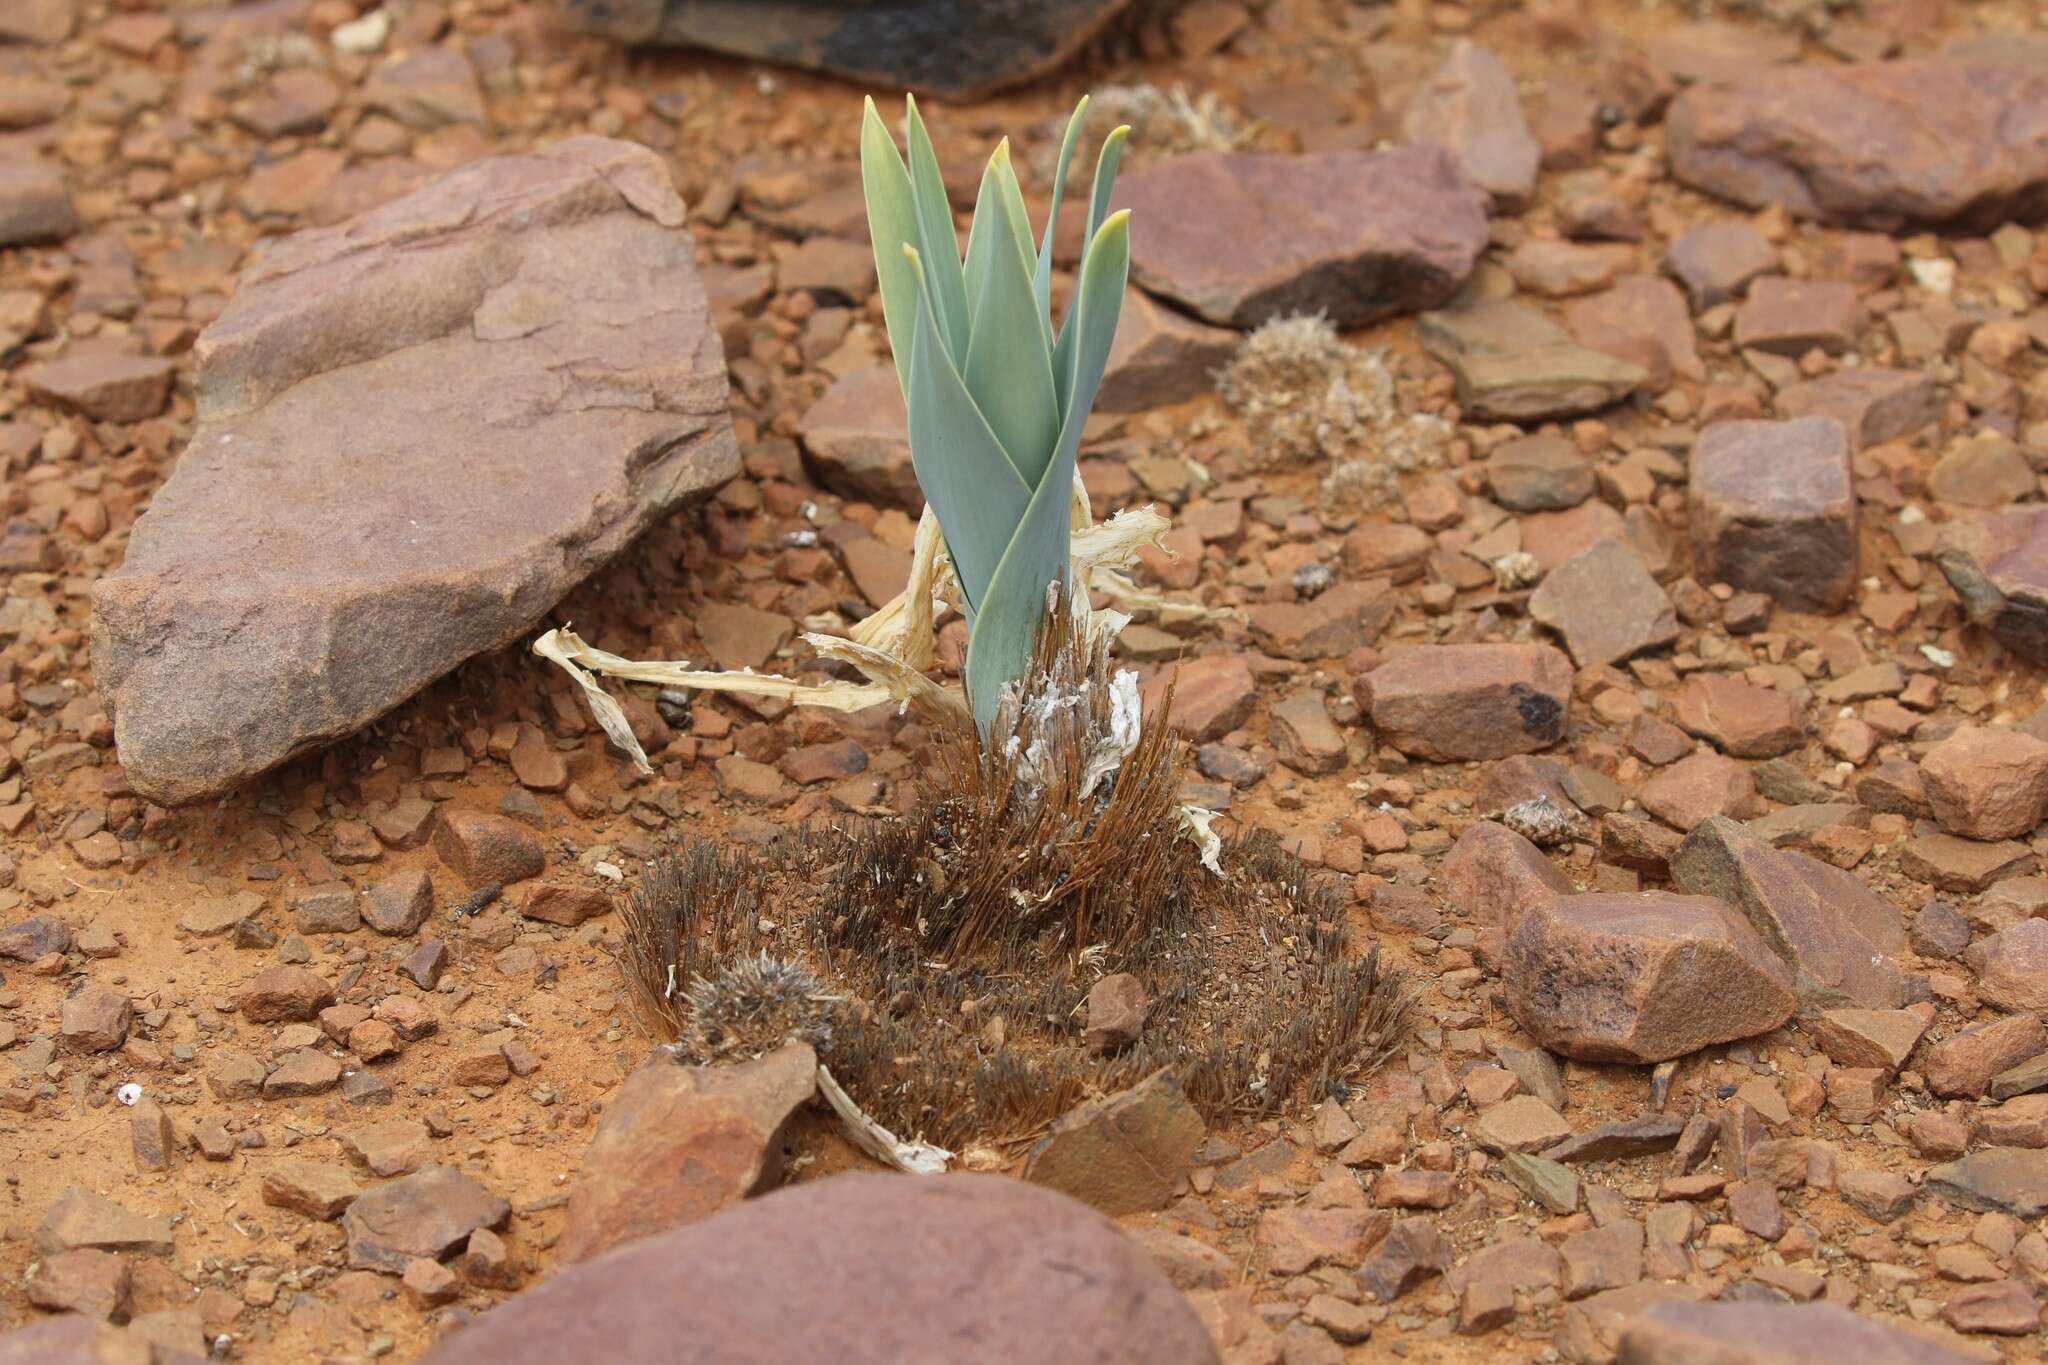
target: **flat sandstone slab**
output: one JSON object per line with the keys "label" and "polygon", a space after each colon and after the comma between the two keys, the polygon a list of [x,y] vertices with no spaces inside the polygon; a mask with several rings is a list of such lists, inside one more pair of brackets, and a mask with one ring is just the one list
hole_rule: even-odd
{"label": "flat sandstone slab", "polygon": [[350,222],[285,238],[250,265],[231,304],[196,344],[199,424],[176,469],[134,531],[123,567],[94,586],[94,669],[114,712],[118,754],[136,791],[167,805],[199,800],[355,731],[469,658],[519,639],[578,582],[683,503],[720,485],[738,471],[722,349],[698,280],[682,204],[656,155],[622,142],[579,137],[539,153],[478,161]]}

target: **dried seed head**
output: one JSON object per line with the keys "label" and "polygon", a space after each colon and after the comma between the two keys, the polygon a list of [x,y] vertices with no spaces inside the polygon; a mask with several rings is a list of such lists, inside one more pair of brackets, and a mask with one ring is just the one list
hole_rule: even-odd
{"label": "dried seed head", "polygon": [[720,963],[690,982],[682,995],[690,1017],[682,1040],[685,1050],[699,1060],[743,1060],[768,1054],[792,1039],[802,1041],[821,1053],[831,1047],[833,1023],[841,1001],[805,968],[765,953]]}

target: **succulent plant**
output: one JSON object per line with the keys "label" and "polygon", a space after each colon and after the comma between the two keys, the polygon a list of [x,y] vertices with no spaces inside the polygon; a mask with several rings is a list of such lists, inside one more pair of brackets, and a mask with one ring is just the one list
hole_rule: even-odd
{"label": "succulent plant", "polygon": [[1070,120],[1058,159],[1049,217],[1037,249],[1006,139],[996,148],[984,171],[963,263],[937,156],[913,98],[906,101],[907,164],[870,98],[861,137],[863,178],[884,313],[908,413],[910,446],[916,477],[940,524],[961,592],[970,635],[964,672],[969,704],[985,736],[1005,690],[1026,677],[1052,589],[1067,590],[1077,448],[1115,337],[1129,268],[1128,212],[1109,213],[1112,187],[1128,128],[1113,130],[1101,148],[1089,203],[1086,242],[1071,307],[1057,328],[1051,310],[1053,247],[1067,176],[1086,112],[1085,98]]}

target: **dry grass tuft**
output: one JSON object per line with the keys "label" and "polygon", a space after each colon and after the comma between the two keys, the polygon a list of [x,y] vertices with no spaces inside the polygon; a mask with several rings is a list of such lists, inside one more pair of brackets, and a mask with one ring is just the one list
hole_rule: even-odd
{"label": "dry grass tuft", "polygon": [[[620,970],[649,1029],[703,1058],[754,1055],[793,1034],[812,1040],[852,1097],[896,1134],[950,1146],[1029,1139],[1078,1102],[1172,1065],[1193,1102],[1212,1120],[1274,1112],[1344,1091],[1390,1055],[1407,1034],[1411,1002],[1402,980],[1348,944],[1345,893],[1337,879],[1314,875],[1265,833],[1226,844],[1218,879],[1180,829],[1181,748],[1163,725],[1141,726],[1129,754],[1108,738],[1138,723],[1103,647],[1091,647],[1062,624],[1043,643],[1030,685],[1008,701],[996,732],[1012,738],[985,748],[970,735],[940,737],[926,802],[906,816],[795,833],[766,850],[719,852],[699,844],[651,873],[629,904]],[[1143,1039],[1120,1056],[1093,1057],[1083,1042],[1087,991],[1104,974],[1133,973],[1153,1000]]]}

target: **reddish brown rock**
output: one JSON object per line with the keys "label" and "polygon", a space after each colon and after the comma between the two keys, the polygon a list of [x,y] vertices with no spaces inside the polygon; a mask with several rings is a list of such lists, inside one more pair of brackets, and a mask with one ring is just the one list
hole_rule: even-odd
{"label": "reddish brown rock", "polygon": [[536,835],[522,823],[503,816],[478,811],[446,810],[436,825],[432,843],[441,860],[474,887],[493,882],[504,885],[538,876],[545,870],[545,855]]}
{"label": "reddish brown rock", "polygon": [[1306,602],[1260,603],[1246,609],[1246,619],[1261,647],[1280,658],[1300,660],[1340,658],[1374,642],[1399,604],[1382,581],[1342,582]]}
{"label": "reddish brown rock", "polygon": [[2048,508],[2021,508],[2000,512],[1966,514],[1943,527],[1933,556],[1960,597],[1971,620],[1991,631],[2005,645],[2033,662],[2048,662]]}
{"label": "reddish brown rock", "polygon": [[1211,326],[1155,302],[1140,289],[1129,289],[1095,404],[1095,411],[1107,413],[1138,412],[1185,402],[1215,389],[1214,374],[1233,356],[1242,340],[1239,334],[1227,328]]}
{"label": "reddish brown rock", "polygon": [[1620,280],[1612,288],[1566,305],[1565,319],[1575,336],[1587,347],[1641,368],[1647,376],[1646,387],[1655,393],[1668,389],[1676,377],[1701,382],[1707,375],[1696,348],[1694,326],[1683,295],[1670,281],[1655,276],[1637,275]]}
{"label": "reddish brown rock", "polygon": [[1716,897],[1741,911],[1767,944],[1794,969],[1802,1001],[1821,1007],[1848,1005],[1869,1009],[1892,1009],[1906,1003],[1906,986],[1892,956],[1907,947],[1903,921],[1897,909],[1853,875],[1803,854],[1776,848],[1747,826],[1726,818],[1711,818],[1693,830],[1670,863],[1673,885],[1690,894]]}
{"label": "reddish brown rock", "polygon": [[1798,748],[1805,739],[1805,713],[1798,700],[1773,688],[1763,688],[1726,674],[1702,672],[1691,675],[1672,702],[1672,719],[1683,729],[1735,757],[1757,759],[1776,757]]}
{"label": "reddish brown rock", "polygon": [[2032,1289],[2018,1280],[2004,1279],[1981,1284],[1968,1285],[1951,1294],[1943,1303],[1941,1313],[1944,1322],[1961,1332],[1992,1334],[2017,1337],[2034,1335],[2042,1327],[2042,1306]]}
{"label": "reddish brown rock", "polygon": [[1632,548],[1616,540],[1602,540],[1553,569],[1529,598],[1530,617],[1561,634],[1575,663],[1582,668],[1614,663],[1673,642],[1680,632],[1677,617],[1669,597]]}
{"label": "reddish brown rock", "polygon": [[2033,870],[2037,860],[2027,845],[2013,841],[1984,842],[1933,831],[1911,839],[1900,851],[1900,866],[1905,875],[1934,884],[1938,889],[1961,893],[1979,893],[2003,878],[2027,874]]}
{"label": "reddish brown rock", "polygon": [[128,1036],[133,1010],[127,995],[96,983],[87,982],[74,994],[65,999],[60,1009],[59,1039],[65,1051],[75,1053],[107,1052],[121,1046]]}
{"label": "reddish brown rock", "polygon": [[1689,832],[1709,818],[1731,816],[1741,817],[1753,814],[1758,800],[1755,781],[1746,765],[1716,753],[1698,751],[1661,770],[1637,791],[1637,800],[1644,809],[1682,832]]}
{"label": "reddish brown rock", "polygon": [[1942,413],[1942,390],[1927,373],[1868,366],[1842,370],[1784,388],[1775,399],[1776,412],[1783,418],[1829,417],[1841,423],[1853,447],[1860,449],[1909,436],[1935,423]]}
{"label": "reddish brown rock", "polygon": [[[1104,1218],[1049,1190],[994,1175],[918,1177],[858,1172],[780,1191],[553,1276],[443,1340],[426,1358],[429,1365],[555,1365],[566,1360],[664,1360],[683,1342],[706,1359],[830,1360],[852,1365],[989,1358],[1025,1365],[1092,1360],[1220,1365],[1220,1357],[1187,1301],[1138,1245]],[[896,1247],[901,1255],[820,1256],[819,1247],[861,1244]]]}
{"label": "reddish brown rock", "polygon": [[1630,1317],[1621,1330],[1619,1359],[1630,1365],[1748,1365],[1835,1365],[1847,1359],[1862,1365],[1966,1365],[1972,1358],[1923,1336],[1831,1304],[1797,1304],[1731,1299],[1713,1303],[1662,1302]]}
{"label": "reddish brown rock", "polygon": [[1732,421],[1715,424],[1701,433],[1691,456],[1689,499],[1690,534],[1698,578],[1768,594],[1785,605],[1803,609],[1836,610],[1848,599],[1857,575],[1857,502],[1852,489],[1848,442],[1839,422],[1814,416],[1786,422]]}
{"label": "reddish brown rock", "polygon": [[342,1218],[348,1241],[350,1266],[401,1276],[413,1259],[441,1260],[460,1247],[477,1227],[502,1227],[510,1213],[510,1205],[461,1172],[447,1166],[429,1165],[415,1173],[376,1188],[352,1200]]}
{"label": "reddish brown rock", "polygon": [[1791,974],[1735,910],[1707,897],[1645,893],[1577,895],[1546,900],[1527,908],[1510,936],[1503,973],[1511,1011],[1532,1036],[1552,1051],[1582,1060],[1646,1064],[1683,1056],[1711,1044],[1755,1036],[1785,1023],[1795,1008]]}
{"label": "reddish brown rock", "polygon": [[363,919],[378,933],[390,936],[405,936],[417,932],[431,914],[434,906],[433,886],[429,874],[420,868],[396,873],[375,883],[369,888],[362,910]]}
{"label": "reddish brown rock", "polygon": [[[33,1305],[55,1312],[81,1314],[104,1321],[128,1315],[133,1276],[127,1259],[108,1251],[80,1248],[44,1256],[31,1264],[25,1277],[27,1296]],[[0,1347],[0,1361],[8,1360],[5,1349]]]}
{"label": "reddish brown rock", "polygon": [[893,364],[858,370],[837,380],[804,413],[797,428],[809,466],[825,487],[863,501],[920,513],[925,503],[910,459],[907,417],[898,370]]}
{"label": "reddish brown rock", "polygon": [[780,1176],[780,1133],[793,1114],[815,1094],[817,1062],[810,1048],[793,1041],[769,1056],[732,1066],[690,1067],[661,1056],[634,1072],[610,1100],[602,1123],[586,1150],[574,1184],[559,1249],[566,1261],[584,1261],[622,1243],[697,1222],[773,1184]]}
{"label": "reddish brown rock", "polygon": [[1832,66],[1803,64],[1751,71],[1731,81],[1703,84],[1678,97],[1666,121],[1673,174],[1691,186],[1752,207],[1781,203],[1795,215],[1883,229],[1913,222],[1991,228],[2019,214],[2048,187],[2048,146],[2009,111],[2048,105],[2048,70],[2028,63],[1920,60]]}
{"label": "reddish brown rock", "polygon": [[1219,325],[1248,328],[1289,313],[1322,311],[1339,327],[1357,327],[1395,313],[1438,306],[1459,289],[1487,242],[1486,199],[1439,150],[1406,148],[1380,152],[1341,151],[1298,155],[1203,152],[1165,159],[1121,177],[1114,202],[1148,227],[1133,237],[1132,278],[1140,286]]}
{"label": "reddish brown rock", "polygon": [[594,886],[547,884],[536,888],[521,908],[520,914],[527,918],[569,927],[574,927],[609,913],[612,903],[604,891]]}
{"label": "reddish brown rock", "polygon": [[303,233],[270,246],[193,349],[200,422],[115,572],[95,584],[93,662],[129,782],[160,803],[196,800],[355,730],[469,657],[522,637],[569,588],[683,503],[726,480],[738,466],[726,404],[726,367],[694,269],[694,246],[661,158],[637,146],[582,137],[535,154],[480,160],[350,224]]}
{"label": "reddish brown rock", "polygon": [[1744,221],[1729,219],[1702,223],[1690,228],[1671,244],[1666,267],[1685,287],[1695,307],[1703,309],[1734,301],[1750,281],[1778,267],[1778,252],[1771,242]]}
{"label": "reddish brown rock", "polygon": [[60,168],[35,160],[0,159],[0,248],[61,240],[80,228]]}
{"label": "reddish brown rock", "polygon": [[1511,931],[1522,913],[1532,905],[1556,896],[1574,894],[1576,889],[1568,876],[1529,840],[1495,821],[1479,821],[1466,828],[1438,868],[1438,881],[1449,903],[1481,925],[1499,925]]}
{"label": "reddish brown rock", "polygon": [[1256,686],[1243,655],[1234,652],[1186,660],[1162,671],[1144,691],[1144,706],[1149,715],[1164,705],[1168,689],[1172,689],[1172,703],[1167,722],[1196,744],[1218,739],[1243,725],[1250,718],[1256,699]]}
{"label": "reddish brown rock", "polygon": [[1796,359],[1815,350],[1838,355],[1850,349],[1865,318],[1854,285],[1840,280],[1797,280],[1771,275],[1754,282],[1747,302],[1734,315],[1734,336],[1737,347]]}
{"label": "reddish brown rock", "polygon": [[315,1019],[321,1009],[335,1002],[334,988],[325,978],[303,967],[283,965],[265,970],[252,979],[238,996],[238,1006],[244,1018],[257,1023],[286,1022]]}
{"label": "reddish brown rock", "polygon": [[2021,1013],[1982,1022],[1922,1049],[1918,1064],[1930,1090],[1940,1096],[1977,1097],[1988,1092],[1993,1076],[2048,1052],[2048,1029],[2037,1015]]}
{"label": "reddish brown rock", "polygon": [[1332,720],[1320,692],[1304,691],[1275,704],[1270,713],[1271,737],[1280,761],[1297,772],[1311,776],[1326,775],[1339,771],[1346,761],[1346,747],[1343,735]]}
{"label": "reddish brown rock", "polygon": [[1970,838],[1989,841],[2024,836],[2048,816],[2048,743],[2025,733],[1964,724],[1930,750],[1920,762],[1920,776],[1935,818],[1945,831]]}
{"label": "reddish brown rock", "polygon": [[1413,145],[1440,147],[1472,183],[1488,192],[1497,211],[1513,213],[1526,206],[1534,191],[1542,152],[1523,113],[1512,76],[1491,51],[1467,38],[1458,40],[1437,70],[1425,78],[1410,100],[1402,122],[1404,139]]}
{"label": "reddish brown rock", "polygon": [[165,359],[101,351],[88,353],[33,367],[23,377],[32,395],[59,408],[107,422],[137,422],[159,415],[168,402],[175,366]]}
{"label": "reddish brown rock", "polygon": [[1544,749],[1564,738],[1572,678],[1571,664],[1561,652],[1546,645],[1468,644],[1415,647],[1401,650],[1353,683],[1356,697],[1382,741],[1408,754],[1439,761],[1496,759]]}
{"label": "reddish brown rock", "polygon": [[283,1158],[264,1163],[261,1194],[265,1204],[291,1210],[320,1221],[335,1221],[361,1193],[361,1187],[343,1169],[323,1163],[292,1158]]}
{"label": "reddish brown rock", "polygon": [[1056,1189],[1114,1217],[1162,1208],[1178,1195],[1206,1128],[1170,1071],[1160,1071],[1127,1090],[1084,1103],[1055,1122],[1051,1131],[1029,1151],[1023,1174],[1026,1181]]}
{"label": "reddish brown rock", "polygon": [[1977,974],[1977,991],[1985,1001],[2008,1011],[2048,1014],[2048,919],[2029,918],[1975,943],[1963,956]]}

